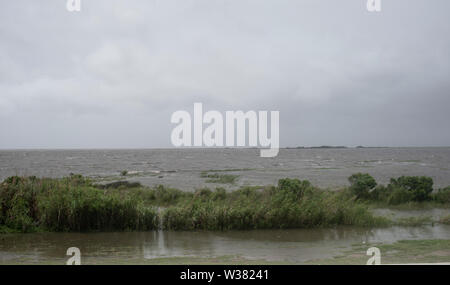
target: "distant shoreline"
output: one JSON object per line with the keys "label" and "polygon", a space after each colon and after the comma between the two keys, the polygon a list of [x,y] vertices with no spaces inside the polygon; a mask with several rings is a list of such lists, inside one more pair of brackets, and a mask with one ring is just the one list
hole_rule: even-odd
{"label": "distant shoreline", "polygon": [[[79,151],[110,150],[108,151],[119,150],[216,150],[220,150],[224,149],[229,150],[243,150],[262,149],[257,147],[173,147],[161,148],[155,147],[157,148],[0,148],[0,151],[70,151],[74,150]],[[295,149],[372,149],[376,148],[381,149],[381,148],[398,149],[426,148],[450,148],[450,146],[329,146],[323,145],[325,146],[312,146],[280,147],[279,150],[286,149],[290,150]]]}

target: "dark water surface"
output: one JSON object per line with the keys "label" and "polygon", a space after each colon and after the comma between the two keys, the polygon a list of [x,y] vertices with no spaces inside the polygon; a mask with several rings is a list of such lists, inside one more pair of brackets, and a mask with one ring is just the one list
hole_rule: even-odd
{"label": "dark water surface", "polygon": [[313,184],[323,187],[336,187],[347,185],[347,177],[356,172],[367,172],[374,176],[379,183],[387,183],[389,178],[404,175],[425,175],[433,178],[436,187],[444,187],[450,185],[450,147],[443,148],[380,148],[316,149],[282,149],[276,158],[260,158],[258,149],[163,149],[129,150],[18,150],[0,151],[0,180],[12,175],[29,175],[59,177],[72,173],[111,179],[121,179],[120,172],[125,169],[129,172],[128,179],[139,181],[146,185],[162,184],[186,190],[191,190],[205,186],[216,187],[217,184],[208,183],[200,176],[201,171],[218,170],[239,176],[234,185],[219,185],[231,188],[237,188],[242,185],[261,185],[276,184],[278,179],[285,177],[294,177],[310,180]]}

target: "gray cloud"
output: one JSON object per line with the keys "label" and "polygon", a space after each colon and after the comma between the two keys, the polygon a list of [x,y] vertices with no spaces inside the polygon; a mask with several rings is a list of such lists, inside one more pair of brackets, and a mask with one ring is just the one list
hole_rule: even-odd
{"label": "gray cloud", "polygon": [[336,144],[341,145],[429,146],[450,145],[450,135],[448,131],[450,95],[450,23],[447,18],[450,5],[446,0],[383,1],[383,13],[367,13],[364,0],[339,1],[329,0],[235,1],[217,0],[113,1],[109,0],[83,1],[82,13],[70,13],[65,10],[65,1],[35,1],[17,0],[4,2],[0,13],[0,148],[105,147],[170,147],[170,113],[180,109],[192,110],[194,102],[203,102],[205,109],[230,110],[280,110],[281,146]]}

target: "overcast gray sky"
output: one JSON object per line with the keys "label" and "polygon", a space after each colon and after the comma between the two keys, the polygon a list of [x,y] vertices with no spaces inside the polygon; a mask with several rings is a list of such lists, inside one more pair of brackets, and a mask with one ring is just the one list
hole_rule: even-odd
{"label": "overcast gray sky", "polygon": [[370,13],[365,10],[366,0],[113,0],[83,0],[81,13],[66,12],[66,0],[14,0],[2,1],[0,11],[0,148],[136,148],[171,147],[170,134],[174,126],[169,122],[173,111],[184,109],[192,113],[194,102],[202,102],[204,110],[280,110],[280,146],[319,145],[416,146],[450,146],[450,22],[449,18],[450,0],[383,0],[382,13]]}

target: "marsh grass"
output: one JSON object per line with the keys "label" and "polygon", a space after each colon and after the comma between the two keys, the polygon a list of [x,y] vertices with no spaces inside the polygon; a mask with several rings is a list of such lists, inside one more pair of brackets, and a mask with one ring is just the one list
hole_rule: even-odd
{"label": "marsh grass", "polygon": [[[59,179],[14,176],[6,179],[0,185],[0,232],[16,231],[20,232],[41,231],[97,231],[120,230],[149,230],[156,229],[161,225],[164,230],[227,230],[274,229],[327,227],[341,225],[364,226],[387,226],[396,224],[406,226],[427,224],[430,220],[423,218],[412,218],[394,222],[385,217],[374,216],[369,209],[376,203],[386,203],[382,201],[358,197],[347,187],[333,192],[312,186],[309,181],[289,178],[280,179],[277,186],[254,187],[242,187],[237,190],[228,192],[223,188],[219,187],[213,190],[207,188],[199,189],[194,192],[186,192],[161,185],[153,188],[124,182],[112,183],[110,187],[94,185],[90,180],[79,175],[73,175]],[[426,202],[409,201],[405,204],[438,203],[445,206],[446,189],[440,193],[439,202],[432,197]],[[222,179],[218,173],[209,179]],[[206,177],[212,174],[205,173]]]}
{"label": "marsh grass", "polygon": [[5,180],[0,186],[0,225],[13,231],[28,232],[41,230],[56,231],[96,231],[119,230],[148,230],[157,228],[157,211],[153,208],[145,207],[136,194],[124,197],[117,193],[106,193],[99,189],[94,188],[89,180],[80,176],[74,175],[61,179],[56,179],[29,177],[11,177]]}
{"label": "marsh grass", "polygon": [[107,189],[111,188],[115,189],[122,188],[130,188],[141,187],[142,185],[138,182],[120,181],[116,181],[112,182],[104,184],[97,184],[93,185],[97,188],[102,189]]}
{"label": "marsh grass", "polygon": [[395,223],[396,225],[403,226],[408,226],[412,227],[416,226],[420,226],[433,223],[432,217],[428,216],[420,216],[418,217],[410,217],[398,219]]}
{"label": "marsh grass", "polygon": [[365,265],[369,257],[366,253],[368,248],[374,246],[379,248],[381,252],[381,264],[397,264],[420,263],[425,263],[448,262],[450,257],[450,240],[402,240],[389,244],[374,243],[361,245],[361,244],[352,246],[352,249],[347,251],[344,253],[329,259],[307,261],[307,264],[311,264],[334,265],[338,264],[347,265]]}
{"label": "marsh grass", "polygon": [[450,225],[450,215],[446,215],[448,216],[441,217],[439,221],[439,222],[443,224]]}
{"label": "marsh grass", "polygon": [[366,204],[370,206],[370,208],[376,209],[377,208],[385,208],[395,210],[405,211],[414,210],[427,210],[440,208],[441,209],[449,209],[450,207],[450,203],[445,203],[437,202],[433,200],[429,200],[431,201],[421,202],[411,201],[400,204],[392,205],[385,202],[375,201],[366,201]]}
{"label": "marsh grass", "polygon": [[173,230],[215,230],[287,228],[305,228],[340,225],[377,226],[386,225],[390,222],[384,218],[372,216],[367,207],[357,202],[352,198],[348,198],[345,193],[323,191],[310,185],[308,181],[300,181],[296,179],[281,179],[277,187],[267,187],[260,189],[245,187],[235,191],[227,193],[219,189],[214,192],[210,191],[199,191],[189,199],[184,199],[179,203],[164,210],[162,217],[163,228]]}
{"label": "marsh grass", "polygon": [[210,183],[230,184],[233,184],[239,176],[237,175],[227,174],[213,173],[205,172],[205,171],[200,174],[200,176],[203,178],[207,178],[205,182]]}

